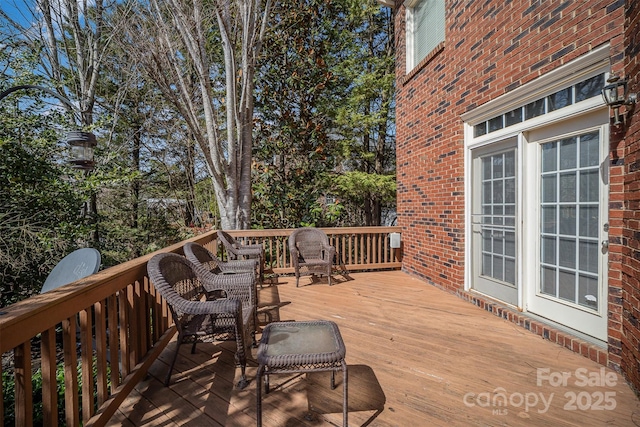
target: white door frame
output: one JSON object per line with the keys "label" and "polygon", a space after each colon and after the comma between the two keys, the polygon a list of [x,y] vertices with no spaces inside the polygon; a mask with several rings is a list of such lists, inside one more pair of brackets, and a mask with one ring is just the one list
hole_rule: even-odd
{"label": "white door frame", "polygon": [[[531,136],[540,141],[545,132],[558,132],[558,127],[579,126],[581,122],[584,130],[600,126],[602,138],[602,150],[609,152],[608,108],[600,96],[595,96],[571,105],[519,123],[478,136],[474,134],[474,126],[560,90],[565,87],[585,80],[599,73],[608,73],[610,69],[610,45],[604,45],[532,81],[461,116],[464,124],[465,210],[465,232],[466,236],[464,286],[465,291],[473,291],[473,257],[471,239],[472,234],[473,190],[472,178],[474,150],[488,147],[510,138],[518,138],[517,149],[518,210],[517,223],[521,233],[516,236],[518,264],[517,275],[519,293],[517,308],[527,312],[532,297],[530,289],[538,289],[540,250],[538,228],[526,224],[538,224],[539,207],[528,206],[532,203],[524,199],[529,190],[538,188],[540,177],[537,164],[532,168],[528,154],[533,146],[539,149],[538,144],[531,144]],[[597,337],[593,342],[606,342],[607,297],[603,295],[598,299],[604,303],[598,308],[603,320],[601,329],[588,335]],[[599,276],[601,283],[600,292],[606,292],[608,276],[605,256],[600,258]],[[600,191],[601,212],[608,213],[608,193]],[[604,168],[609,170],[605,160]]]}

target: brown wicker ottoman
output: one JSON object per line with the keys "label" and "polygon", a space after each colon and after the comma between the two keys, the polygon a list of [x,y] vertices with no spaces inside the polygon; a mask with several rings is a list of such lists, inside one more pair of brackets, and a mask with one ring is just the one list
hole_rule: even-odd
{"label": "brown wicker ottoman", "polygon": [[262,427],[262,409],[261,382],[264,375],[265,387],[265,393],[269,393],[269,374],[331,371],[331,388],[335,389],[335,371],[343,370],[343,426],[347,426],[348,401],[347,382],[348,377],[345,359],[346,350],[337,325],[331,321],[318,320],[320,321],[276,322],[267,325],[263,331],[258,350],[257,357],[259,365],[256,376],[257,414],[257,426]]}

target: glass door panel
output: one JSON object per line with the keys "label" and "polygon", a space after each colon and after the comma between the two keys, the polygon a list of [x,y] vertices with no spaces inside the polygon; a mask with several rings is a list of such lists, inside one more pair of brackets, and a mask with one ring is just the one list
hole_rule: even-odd
{"label": "glass door panel", "polygon": [[513,144],[505,151],[477,155],[474,160],[474,194],[472,222],[473,232],[474,262],[472,285],[474,289],[487,295],[513,305],[518,304],[516,248],[516,210],[517,192],[516,169],[516,150]]}
{"label": "glass door panel", "polygon": [[541,146],[541,183],[542,197],[541,204],[540,271],[541,275],[540,292],[551,297],[597,311],[599,306],[598,277],[598,242],[599,206],[600,192],[598,183],[600,166],[598,152],[599,133],[595,131],[546,143]]}

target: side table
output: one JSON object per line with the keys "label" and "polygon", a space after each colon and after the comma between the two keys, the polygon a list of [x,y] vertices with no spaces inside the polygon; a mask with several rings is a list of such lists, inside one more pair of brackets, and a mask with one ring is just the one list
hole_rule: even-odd
{"label": "side table", "polygon": [[348,376],[345,358],[346,350],[340,333],[337,324],[331,321],[319,320],[317,321],[285,322],[276,322],[268,324],[263,331],[257,354],[257,359],[259,364],[256,377],[257,415],[257,426],[262,427],[262,379],[264,375],[265,393],[269,393],[269,374],[308,372],[331,371],[331,388],[335,390],[335,371],[343,370],[343,426],[348,426],[348,388],[347,384]]}

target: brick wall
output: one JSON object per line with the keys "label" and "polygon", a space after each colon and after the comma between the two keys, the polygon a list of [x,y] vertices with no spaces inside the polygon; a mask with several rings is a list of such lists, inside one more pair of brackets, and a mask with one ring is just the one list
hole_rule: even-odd
{"label": "brick wall", "polygon": [[[464,293],[464,248],[467,241],[464,231],[464,144],[463,125],[460,115],[527,83],[605,43],[610,43],[612,70],[624,75],[625,55],[624,45],[625,9],[628,15],[633,0],[625,0],[590,1],[578,0],[559,2],[533,0],[491,1],[446,0],[446,42],[407,75],[405,61],[405,8],[402,1],[396,0],[397,90],[396,96],[398,207],[399,225],[403,227],[403,269],[408,272],[484,307],[491,304]],[[594,358],[619,370],[621,363],[637,362],[639,333],[623,341],[623,321],[636,324],[640,317],[638,283],[638,215],[640,159],[637,148],[638,119],[635,123],[635,151],[625,151],[624,137],[611,135],[611,232],[612,236],[609,308],[610,314],[610,345],[608,362],[599,355]],[[623,219],[625,194],[631,187],[635,188],[635,218]],[[625,255],[615,239],[622,240],[623,229],[635,238],[635,252],[631,253],[631,243],[625,247]],[[625,156],[636,155],[635,176],[625,175]],[[623,313],[623,292],[634,293],[635,305]],[[623,272],[624,256],[635,258],[635,271]],[[593,358],[591,346],[572,343],[585,356]],[[636,353],[626,358],[624,345],[632,346]],[[639,37],[637,29],[628,32],[627,37]]]}
{"label": "brick wall", "polygon": [[[621,371],[638,393],[640,389],[640,228],[640,104],[636,104],[635,108],[630,111],[625,129],[624,139],[621,143],[624,147],[624,174],[623,178],[624,194],[622,229],[620,243],[620,273],[622,308],[621,313],[611,313],[611,322],[621,322],[620,334],[610,337],[610,344],[617,344],[615,358],[619,356]],[[626,9],[625,50],[625,74],[630,83],[630,92],[640,93],[640,4],[635,0],[627,0]]]}

